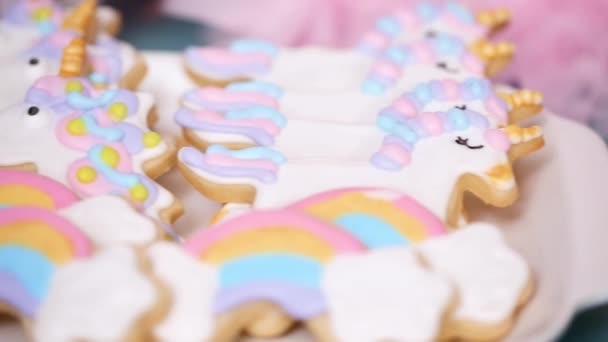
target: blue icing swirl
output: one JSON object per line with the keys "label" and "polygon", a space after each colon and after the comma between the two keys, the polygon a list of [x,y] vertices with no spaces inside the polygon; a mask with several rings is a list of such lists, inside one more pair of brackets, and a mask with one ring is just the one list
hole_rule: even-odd
{"label": "blue icing swirl", "polygon": [[234,158],[243,159],[267,159],[272,161],[276,164],[280,165],[285,163],[286,159],[283,154],[277,151],[264,147],[251,147],[239,150],[231,150],[224,147],[220,145],[212,145],[207,148],[206,153],[209,154],[221,154],[230,156]]}
{"label": "blue icing swirl", "polygon": [[87,131],[93,135],[101,138],[107,141],[113,142],[121,140],[125,134],[122,131],[117,129],[98,126],[93,116],[89,113],[84,113],[81,117],[86,125]]}
{"label": "blue icing swirl", "polygon": [[420,4],[416,7],[416,12],[422,19],[426,21],[430,21],[434,19],[438,13],[436,8],[435,7],[435,6],[430,3],[425,2]]}
{"label": "blue icing swirl", "polygon": [[243,109],[231,110],[225,113],[225,118],[232,120],[244,119],[251,118],[263,118],[272,120],[276,124],[283,129],[287,125],[287,121],[285,117],[279,112],[275,109],[270,107],[264,106],[253,106],[248,108]]}
{"label": "blue icing swirl", "polygon": [[475,23],[475,19],[470,10],[467,8],[455,2],[451,2],[446,5],[446,9],[462,21],[469,24],[473,24]]}
{"label": "blue icing swirl", "polygon": [[401,31],[401,27],[397,19],[392,17],[387,16],[382,18],[378,19],[376,23],[376,28],[380,31],[392,37],[397,36]]}
{"label": "blue icing swirl", "polygon": [[119,91],[115,89],[106,91],[100,96],[96,98],[92,98],[85,95],[80,92],[72,92],[68,94],[67,99],[68,104],[73,107],[77,109],[84,110],[88,110],[99,107],[105,106],[111,102],[119,92]]}
{"label": "blue icing swirl", "polygon": [[382,115],[378,117],[377,122],[378,127],[387,132],[398,136],[403,139],[409,143],[414,144],[418,141],[419,138],[416,132],[408,126],[400,122],[392,117]]}
{"label": "blue icing swirl", "polygon": [[230,91],[251,91],[263,93],[268,95],[276,99],[280,99],[283,94],[283,90],[278,86],[274,84],[266,82],[256,81],[250,82],[232,83],[225,88]]}
{"label": "blue icing swirl", "polygon": [[381,83],[371,79],[366,79],[363,83],[361,87],[362,92],[369,95],[375,96],[382,95],[386,89],[386,87]]}
{"label": "blue icing swirl", "polygon": [[250,53],[257,52],[264,53],[269,55],[274,56],[278,51],[277,47],[269,41],[259,40],[236,40],[231,45],[231,50],[235,52],[242,53]]}
{"label": "blue icing swirl", "polygon": [[111,183],[116,184],[122,187],[129,188],[133,187],[139,183],[139,177],[134,174],[123,173],[115,170],[110,166],[103,162],[101,158],[101,153],[104,146],[102,145],[97,145],[88,150],[88,157],[89,161],[93,164],[94,168],[103,174]]}

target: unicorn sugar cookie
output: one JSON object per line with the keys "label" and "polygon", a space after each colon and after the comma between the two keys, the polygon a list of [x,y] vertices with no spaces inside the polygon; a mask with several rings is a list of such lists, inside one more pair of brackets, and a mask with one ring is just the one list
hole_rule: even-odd
{"label": "unicorn sugar cookie", "polygon": [[[468,190],[489,204],[500,207],[510,205],[516,198],[518,193],[510,162],[543,147],[542,133],[539,127],[520,128],[514,125],[499,128],[511,121],[509,112],[521,107],[521,119],[526,107],[529,115],[537,113],[536,108],[527,108],[522,101],[516,108],[509,108],[494,92],[488,81],[474,78],[462,82],[450,81],[433,81],[420,84],[394,101],[390,106],[375,114],[375,123],[359,123],[355,120],[345,123],[322,120],[306,120],[277,115],[276,111],[227,111],[227,119],[219,119],[210,111],[181,111],[177,113],[178,122],[184,113],[201,123],[197,132],[204,136],[224,139],[224,145],[197,146],[203,152],[191,147],[183,147],[178,154],[178,166],[187,180],[206,196],[221,203],[249,203],[255,208],[276,208],[302,197],[337,187],[374,186],[397,189],[414,197],[451,226],[462,224],[462,194]],[[538,103],[538,97],[528,91],[525,103]],[[248,98],[246,90],[231,99]],[[272,99],[270,95],[263,98],[270,105]],[[251,115],[242,119],[240,114]],[[231,150],[224,146],[241,149]]]}
{"label": "unicorn sugar cookie", "polygon": [[190,47],[185,51],[184,58],[186,69],[195,81],[202,85],[223,85],[233,82],[253,79],[277,84],[288,89],[314,91],[334,91],[357,88],[363,83],[368,70],[378,70],[388,73],[388,67],[373,65],[374,58],[381,56],[386,52],[388,59],[401,58],[398,51],[387,51],[389,47],[441,33],[454,33],[476,52],[487,64],[486,70],[490,76],[504,68],[513,55],[513,46],[507,43],[493,44],[485,40],[491,32],[504,27],[509,20],[509,12],[502,10],[480,12],[477,19],[467,8],[453,3],[443,6],[436,6],[425,2],[413,8],[404,9],[394,14],[379,19],[371,32],[364,36],[356,48],[343,50],[314,47],[292,48],[279,48],[267,41],[251,40],[234,41],[228,48],[208,47]]}
{"label": "unicorn sugar cookie", "polygon": [[[328,92],[301,91],[285,88],[273,83],[256,81],[252,82],[233,83],[225,88],[206,87],[189,91],[182,96],[182,107],[176,114],[176,123],[183,128],[184,139],[203,150],[209,144],[219,143],[229,147],[241,147],[252,144],[268,145],[286,124],[286,119],[297,119],[350,124],[373,123],[378,113],[406,91],[425,92],[423,100],[435,100],[431,90],[417,85],[434,80],[443,80],[447,87],[452,89],[450,96],[442,99],[454,106],[463,106],[457,82],[468,81],[470,87],[485,89],[488,82],[477,80],[482,76],[483,63],[468,53],[461,40],[449,34],[443,34],[391,49],[399,57],[392,61],[380,60],[376,62],[379,67],[370,73],[362,86],[363,92],[359,89]],[[527,91],[535,108],[528,107],[527,103],[510,101],[512,111],[526,109],[527,116],[538,113],[542,108],[542,97],[538,92]],[[501,111],[502,101],[488,95],[485,109],[495,115]],[[514,122],[513,118],[523,119],[524,115],[513,115],[512,118],[499,117],[499,123]],[[435,88],[446,88],[439,82],[435,82]]]}
{"label": "unicorn sugar cookie", "polygon": [[24,102],[0,112],[0,126],[9,128],[0,137],[0,166],[36,171],[66,185],[82,198],[110,194],[123,196],[139,209],[151,217],[169,223],[181,215],[181,207],[173,195],[152,180],[170,169],[173,163],[174,147],[164,142],[158,134],[148,130],[149,116],[154,101],[149,95],[118,89],[98,91],[86,80],[78,77],[84,61],[84,43],[80,40],[73,40],[65,50],[59,76],[47,76],[40,79],[30,88]]}

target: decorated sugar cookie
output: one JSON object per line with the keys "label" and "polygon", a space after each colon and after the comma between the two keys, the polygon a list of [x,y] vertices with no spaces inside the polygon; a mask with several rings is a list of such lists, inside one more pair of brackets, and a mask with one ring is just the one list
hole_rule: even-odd
{"label": "decorated sugar cookie", "polygon": [[[369,69],[390,73],[391,58],[403,62],[403,56],[397,51],[388,51],[385,65],[373,65],[374,58],[382,56],[388,48],[427,36],[431,37],[445,33],[454,33],[458,39],[462,39],[465,46],[471,46],[486,63],[488,74],[493,75],[505,66],[512,57],[513,49],[511,45],[503,43],[495,45],[485,41],[490,32],[504,26],[509,21],[509,12],[502,10],[479,12],[477,18],[466,8],[453,3],[443,6],[437,6],[425,3],[416,7],[404,9],[378,20],[373,30],[363,37],[357,48],[341,50],[315,47],[293,48],[280,48],[267,41],[251,40],[241,40],[233,42],[228,48],[208,47],[192,47],[187,49],[185,53],[186,68],[196,81],[202,85],[221,85],[241,80],[252,79],[274,83],[289,89],[315,91],[337,91],[358,88]],[[410,52],[415,56],[419,53],[426,53],[422,48]]]}
{"label": "decorated sugar cookie", "polygon": [[48,292],[52,276],[58,267],[72,260],[89,256],[92,252],[92,246],[88,238],[70,221],[45,209],[30,207],[8,207],[0,210],[0,312],[12,314],[29,320],[33,319],[42,301]]}
{"label": "decorated sugar cookie", "polygon": [[[203,327],[213,326],[204,334],[218,340],[230,340],[246,330],[257,329],[259,333],[273,336],[285,332],[293,320],[303,320],[319,340],[431,340],[439,338],[494,339],[501,337],[509,330],[517,308],[530,296],[531,276],[525,261],[506,245],[495,227],[485,224],[475,224],[449,234],[439,220],[413,199],[394,191],[375,188],[333,190],[298,202],[285,209],[252,211],[198,232],[185,244],[186,250],[200,260],[203,266],[198,272],[193,266],[188,268],[215,286],[203,286],[205,297],[211,290],[215,291],[212,307],[198,311]],[[420,259],[429,260],[424,267]],[[214,274],[209,267],[218,269]]]}
{"label": "decorated sugar cookie", "polygon": [[54,210],[62,209],[70,206],[79,201],[78,197],[64,185],[49,178],[32,173],[6,169],[0,169],[0,208],[20,206],[29,206]]}
{"label": "decorated sugar cookie", "polygon": [[[452,227],[462,223],[462,193],[469,190],[491,205],[504,206],[511,204],[517,198],[517,189],[510,162],[543,146],[542,133],[539,127],[520,128],[516,126],[501,127],[511,121],[509,114],[520,108],[530,114],[537,113],[539,108],[529,108],[522,102],[511,108],[495,94],[489,82],[483,79],[469,78],[461,82],[450,80],[436,80],[420,84],[392,101],[391,105],[373,114],[361,112],[370,122],[349,116],[349,111],[339,112],[327,119],[293,117],[273,109],[278,93],[266,84],[233,84],[227,90],[224,103],[217,95],[209,110],[177,112],[176,120],[191,120],[194,131],[185,128],[186,137],[198,148],[186,147],[178,153],[178,164],[186,179],[207,197],[223,203],[250,203],[256,208],[277,208],[300,198],[337,187],[374,186],[400,190],[414,197]],[[540,97],[528,91],[525,103],[542,103]],[[241,103],[254,98],[261,105],[240,109]],[[206,141],[215,139],[223,145],[207,145]],[[260,96],[249,95],[252,88],[260,91]],[[212,110],[225,111],[224,119]]]}
{"label": "decorated sugar cookie", "polygon": [[47,76],[40,79],[29,89],[25,101],[0,113],[0,126],[9,128],[0,138],[0,166],[34,170],[66,185],[80,197],[88,197],[110,194],[124,196],[137,208],[154,218],[170,222],[180,214],[181,208],[172,195],[152,180],[168,170],[171,166],[173,147],[164,142],[158,134],[147,129],[150,111],[154,100],[148,95],[117,89],[97,91],[88,81],[78,77],[84,58],[83,42],[75,39],[66,49],[59,76]]}

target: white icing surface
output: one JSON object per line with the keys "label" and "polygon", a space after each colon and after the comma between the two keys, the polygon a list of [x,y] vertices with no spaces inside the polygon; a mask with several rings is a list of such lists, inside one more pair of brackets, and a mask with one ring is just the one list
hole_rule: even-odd
{"label": "white icing surface", "polygon": [[136,211],[130,205],[126,200],[118,197],[107,195],[86,199],[60,211],[60,215],[64,216],[73,223],[87,235],[94,243],[98,247],[110,246],[120,244],[143,245],[150,243],[159,237],[159,232],[154,222]]}
{"label": "white icing surface", "polygon": [[153,285],[138,269],[136,255],[132,249],[125,247],[113,247],[104,250],[89,259],[72,262],[58,269],[51,283],[48,295],[42,304],[33,328],[35,339],[41,341],[58,342],[79,340],[100,341],[117,341],[125,337],[135,322],[155,305],[157,293]]}
{"label": "white icing surface", "polygon": [[147,252],[152,262],[155,275],[171,290],[172,304],[167,318],[153,329],[156,336],[160,341],[181,341],[185,342],[208,341],[212,333],[214,322],[212,309],[215,292],[219,285],[218,273],[216,269],[195,259],[180,249],[178,245],[166,242],[161,242],[151,246]]}
{"label": "white icing surface", "polygon": [[455,286],[458,291],[459,304],[453,318],[460,320],[472,321],[484,324],[499,323],[507,319],[513,314],[523,290],[528,282],[530,277],[529,268],[523,258],[506,245],[498,228],[489,224],[477,223],[442,237],[426,241],[418,246],[418,250],[433,270],[449,279]]}
{"label": "white icing surface", "polygon": [[345,90],[359,87],[372,63],[372,59],[354,50],[342,50],[318,47],[305,47],[301,48],[282,48],[273,61],[272,68],[269,73],[257,79],[277,84],[290,90],[334,91]]}
{"label": "white icing surface", "polygon": [[28,48],[41,36],[37,28],[32,26],[17,26],[9,23],[3,20],[0,20],[0,46],[3,46],[0,50],[0,58],[9,57],[14,58],[14,57]]}
{"label": "white icing surface", "polygon": [[447,280],[422,268],[410,249],[402,248],[373,250],[366,254],[338,256],[327,265],[322,280],[322,290],[327,299],[329,315],[334,334],[338,341],[363,342],[386,340],[407,341],[431,341],[436,337],[441,325],[442,316],[450,302],[452,294],[451,286]]}
{"label": "white icing surface", "polygon": [[451,193],[459,177],[466,173],[481,174],[498,164],[507,163],[507,155],[488,147],[476,150],[471,150],[454,142],[457,136],[469,138],[471,144],[484,144],[483,134],[480,130],[474,129],[421,140],[414,149],[411,163],[400,171],[388,171],[377,168],[370,164],[369,159],[380,147],[384,134],[378,129],[362,125],[314,124],[292,120],[277,140],[275,148],[284,154],[288,161],[279,168],[277,183],[264,184],[253,179],[222,177],[205,172],[199,169],[191,168],[196,174],[210,181],[221,184],[246,184],[254,186],[257,190],[254,208],[275,208],[322,191],[344,187],[374,186],[400,191],[413,197],[439,217],[445,218]]}

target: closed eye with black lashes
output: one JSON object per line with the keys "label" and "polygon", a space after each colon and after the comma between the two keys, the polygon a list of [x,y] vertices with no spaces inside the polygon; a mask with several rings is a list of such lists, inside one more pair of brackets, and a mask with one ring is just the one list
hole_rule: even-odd
{"label": "closed eye with black lashes", "polygon": [[440,69],[444,70],[445,72],[452,73],[458,73],[459,70],[458,69],[450,68],[446,62],[441,61],[436,63],[436,66]]}
{"label": "closed eye with black lashes", "polygon": [[469,139],[465,139],[459,136],[458,136],[455,142],[460,145],[465,146],[470,149],[480,149],[484,147],[484,145],[469,145],[468,140],[469,142]]}

